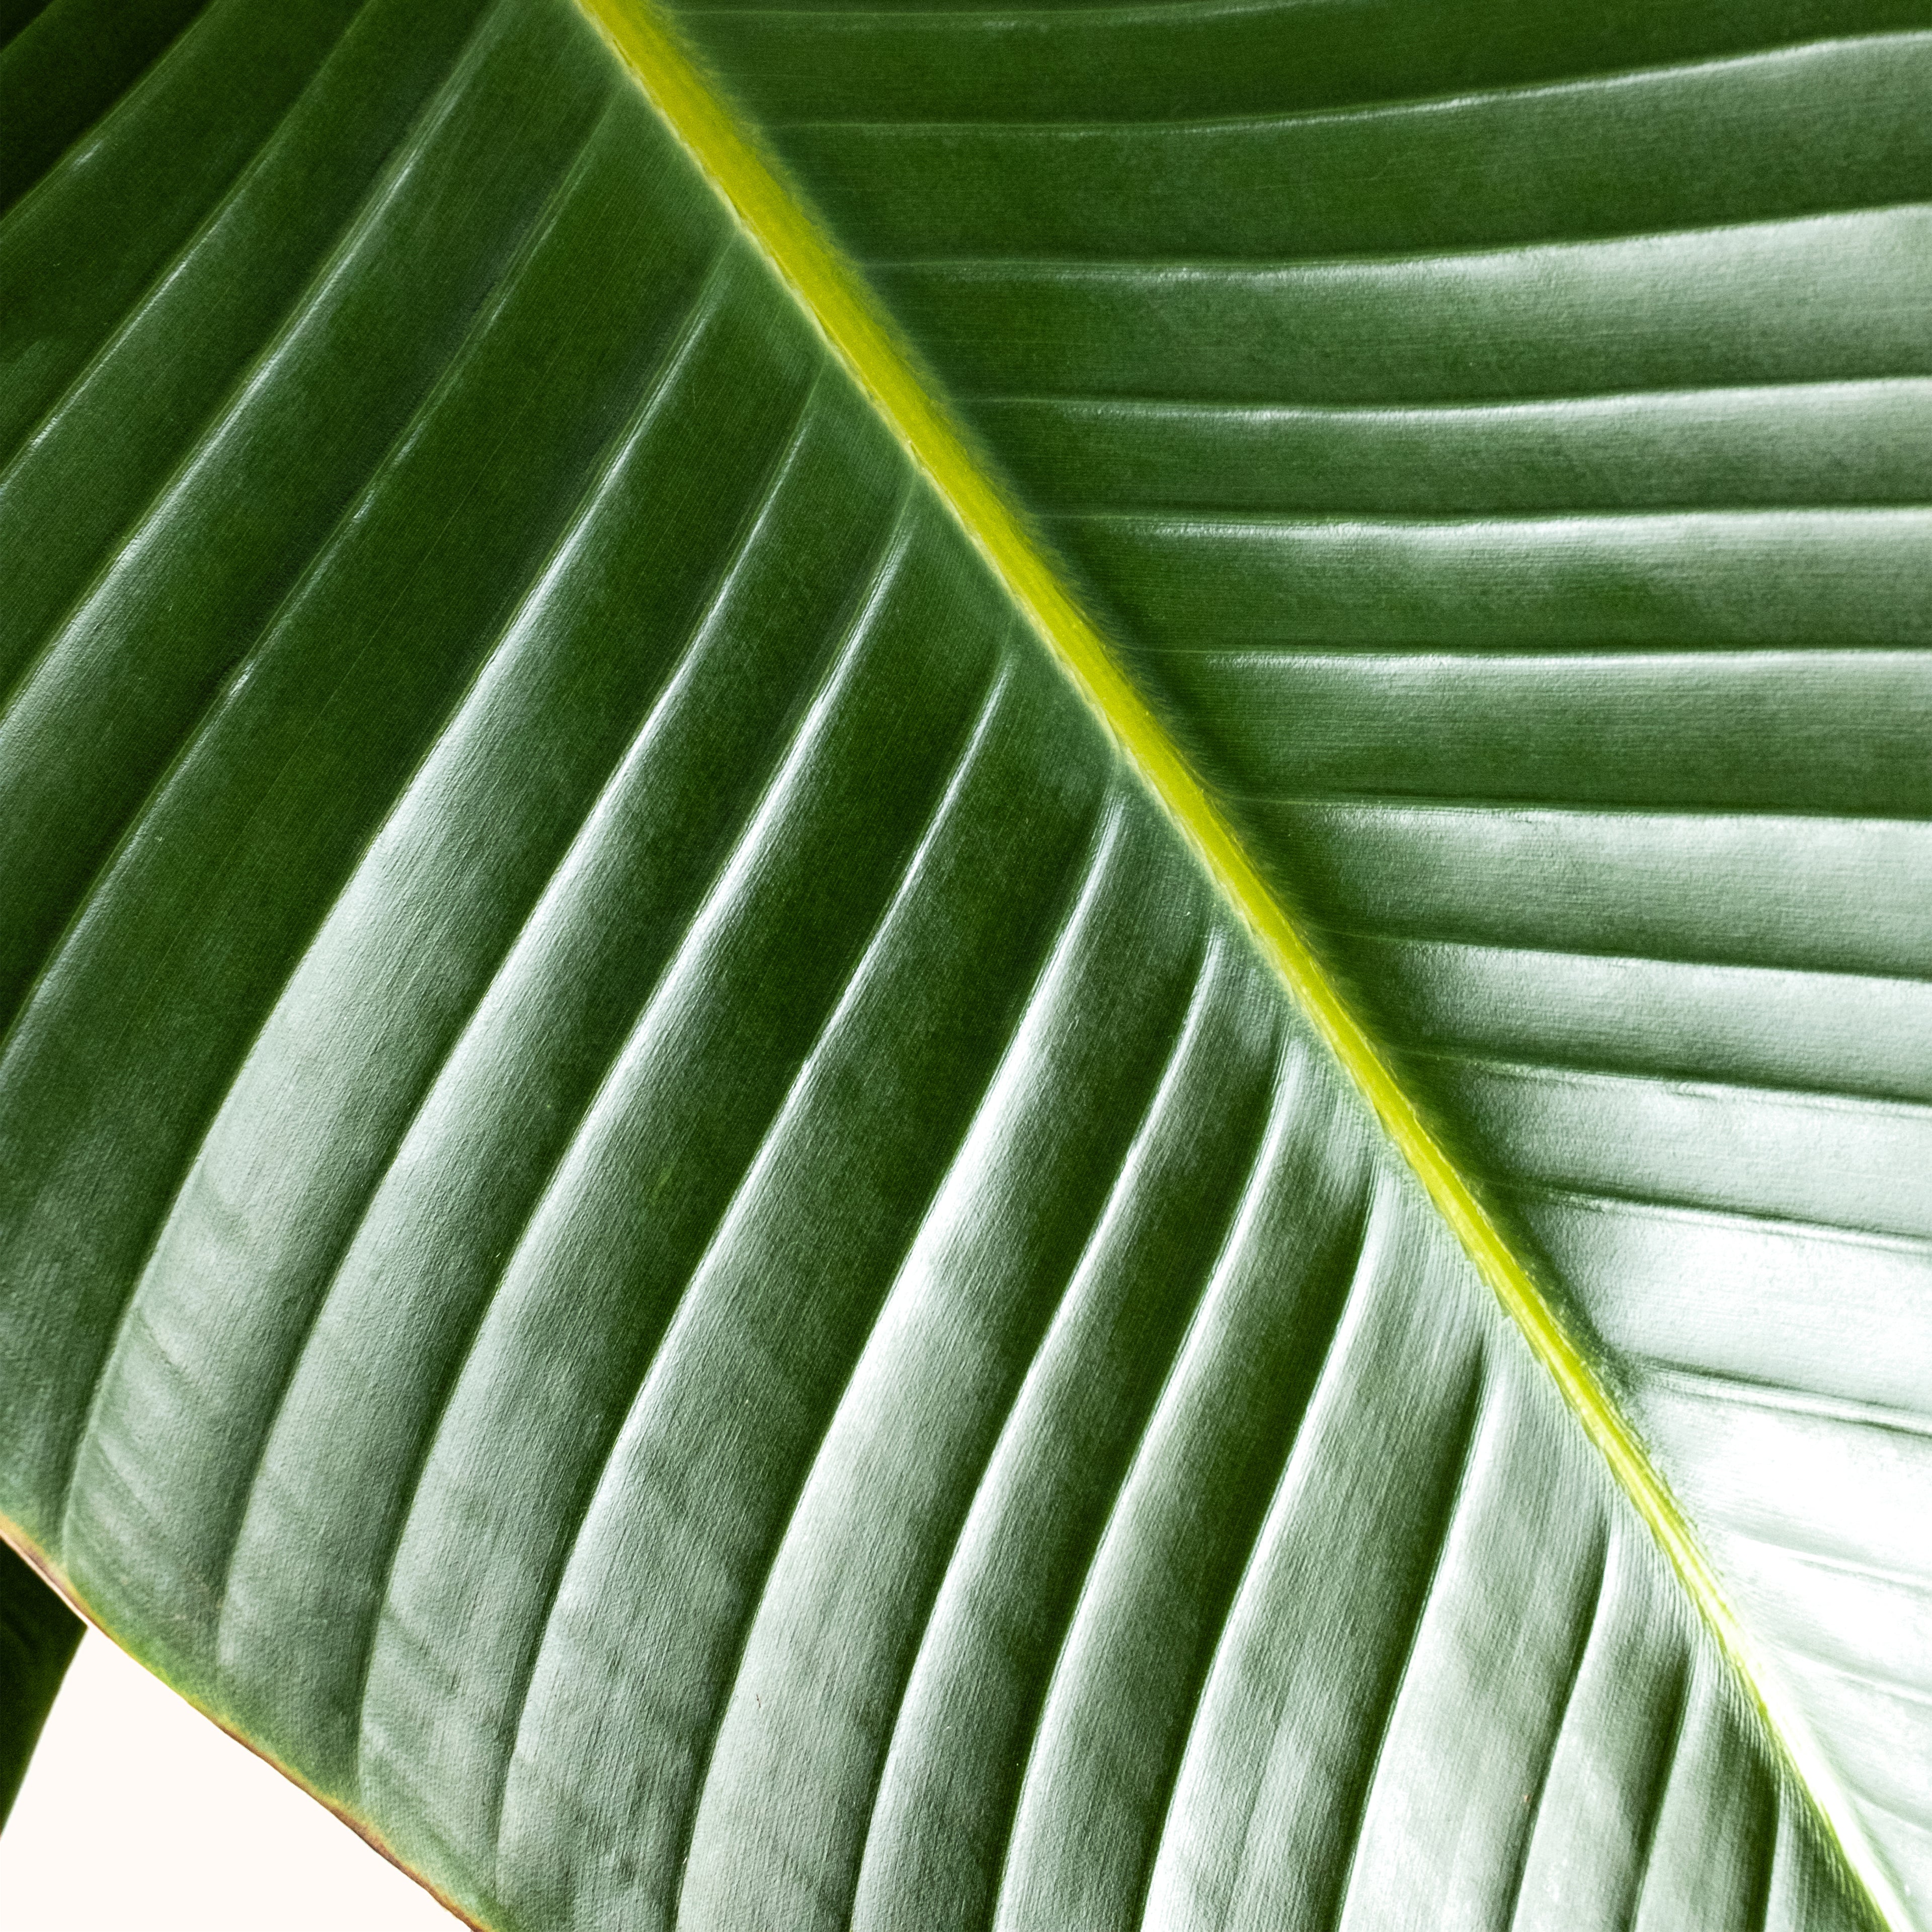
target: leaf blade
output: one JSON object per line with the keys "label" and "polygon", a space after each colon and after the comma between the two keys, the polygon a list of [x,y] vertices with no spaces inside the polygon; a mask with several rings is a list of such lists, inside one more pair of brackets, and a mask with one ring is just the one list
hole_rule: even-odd
{"label": "leaf blade", "polygon": [[[507,707],[508,722],[493,737],[488,728],[490,674],[471,670],[500,630],[485,619],[493,596],[507,611],[514,590],[464,583],[476,554],[504,559],[486,516],[436,523],[448,505],[435,489],[392,493],[387,538],[411,596],[380,612],[380,625],[438,618],[454,657],[431,649],[441,706],[426,696],[404,721],[373,669],[370,651],[336,666],[361,705],[394,722],[395,751],[356,766],[356,782],[339,804],[310,771],[302,797],[322,812],[340,811],[335,854],[289,896],[286,922],[271,934],[255,902],[233,888],[203,904],[202,944],[254,932],[263,963],[252,979],[229,973],[218,946],[201,960],[217,968],[212,985],[172,967],[167,992],[188,1013],[222,1015],[202,1102],[216,1124],[204,1132],[192,1102],[181,1112],[178,1139],[149,1160],[154,1179],[146,1202],[121,1204],[144,1258],[129,1318],[103,1336],[115,1366],[79,1418],[45,1385],[44,1350],[50,1317],[75,1334],[72,1308],[56,1288],[100,1269],[98,1255],[74,1252],[65,1231],[79,1220],[16,1184],[14,1198],[25,1210],[9,1229],[12,1279],[32,1284],[38,1306],[10,1300],[8,1339],[16,1360],[44,1366],[32,1382],[38,1413],[9,1419],[10,1513],[54,1523],[62,1558],[112,1621],[218,1709],[232,1711],[249,1699],[252,1729],[338,1801],[358,1810],[419,1868],[479,1910],[511,1918],[598,1916],[610,1908],[646,1922],[672,1910],[683,1886],[685,1916],[741,1923],[750,1914],[778,1922],[837,1916],[842,1890],[861,1882],[872,1854],[866,1820],[868,1766],[877,1768],[902,1734],[916,1750],[923,1734],[899,1724],[878,1703],[892,1668],[883,1661],[876,1678],[857,1662],[866,1655],[904,1662],[918,1597],[946,1586],[944,1524],[970,1510],[986,1443],[1031,1357],[1026,1339],[1052,1327],[1044,1290],[1070,1268],[1077,1285],[1084,1270],[1079,1253],[1082,1198],[1099,1201],[1124,1185],[1118,1177],[1135,1109],[1112,1106],[1099,1085],[1075,1082],[1053,1127],[1116,1152],[1098,1157],[1084,1196],[1054,1180],[1065,1148],[1025,1172],[1024,1135],[994,1137],[1000,1162],[1022,1168],[1000,1185],[1016,1193],[1030,1187],[1053,1240],[1039,1252],[1022,1241],[1017,1259],[998,1268],[985,1261],[940,1266],[926,1204],[944,1182],[907,1186],[889,1206],[840,1198],[834,1172],[820,1211],[832,1224],[870,1212],[875,1258],[879,1226],[913,1225],[920,1264],[896,1273],[878,1258],[850,1292],[848,1325],[818,1342],[787,1291],[785,1268],[809,1263],[807,1278],[826,1288],[824,1241],[762,1199],[760,1211],[779,1216],[772,1252],[784,1261],[760,1275],[757,1242],[715,1268],[704,1241],[706,1203],[733,1195],[734,1172],[750,1179],[767,1173],[782,1144],[758,1132],[760,1112],[782,1126],[792,1093],[813,1100],[821,1067],[814,1041],[844,1032],[864,1009],[867,926],[861,908],[898,902],[893,854],[924,849],[932,798],[945,796],[958,773],[939,748],[972,741],[975,719],[1006,716],[968,700],[1007,680],[1027,694],[1013,712],[1036,734],[1030,750],[1009,753],[1016,771],[1051,774],[1066,789],[1072,824],[1090,828],[1085,892],[1102,896],[1111,955],[1134,962],[1110,988],[1094,980],[1090,962],[1078,997],[1012,1037],[1046,1037],[1016,1064],[1023,1084],[1038,1084],[1073,1050],[1106,1034],[1107,998],[1124,1002],[1142,1016],[1107,1042],[1117,1048],[1124,1037],[1151,1069],[1159,1048],[1180,1026],[1181,962],[1209,952],[1245,962],[1226,969],[1246,989],[1240,999],[1267,1009],[1262,980],[1204,890],[1184,850],[1124,784],[1105,744],[1017,631],[1014,613],[848,389],[824,404],[845,439],[823,526],[800,551],[807,579],[823,562],[826,530],[862,527],[896,478],[913,532],[891,554],[903,597],[893,621],[898,676],[825,680],[822,673],[805,716],[820,716],[779,763],[787,808],[770,818],[778,842],[720,877],[735,881],[710,926],[698,915],[686,935],[723,929],[752,898],[801,909],[790,917],[746,926],[744,946],[720,940],[686,974],[700,998],[662,1004],[643,1032],[651,1040],[680,1031],[704,1051],[685,1063],[717,1077],[695,1083],[695,1123],[681,1128],[652,1088],[659,1064],[622,1044],[633,1036],[616,998],[601,1024],[620,1044],[601,1078],[594,1052],[578,1087],[590,1130],[554,1173],[570,1184],[558,1194],[541,1157],[526,1164],[515,1185],[541,1203],[519,1237],[514,1213],[501,1234],[472,1231],[476,1288],[488,1291],[493,1240],[514,1248],[509,1289],[484,1303],[480,1325],[466,1339],[462,1298],[444,1299],[444,1283],[416,1270],[428,1258],[422,1201],[399,1203],[400,1240],[356,1263],[365,1282],[364,1316],[343,1330],[376,1346],[358,1361],[340,1357],[317,1380],[339,1406],[310,1406],[301,1394],[303,1361],[325,1335],[327,1308],[341,1282],[325,1262],[329,1235],[298,1200],[282,1201],[278,1191],[290,1180],[334,1202],[352,1249],[371,1222],[364,1210],[412,1172],[428,1180],[429,1196],[447,1186],[468,1150],[461,1144],[464,1108],[439,1112],[440,1058],[466,1007],[480,1015],[514,976],[509,964],[522,936],[534,934],[541,952],[555,933],[547,881],[565,877],[581,848],[568,808],[530,808],[545,829],[527,834],[512,823],[494,850],[464,804],[466,761],[488,765],[492,808],[558,778],[556,743],[572,715],[567,650],[548,668],[555,674],[548,696]],[[1072,1768],[1028,1777],[1016,1795],[1018,1815],[1000,1909],[1024,1918],[1072,1897],[1111,1898],[1126,1912],[1139,1896],[1161,1842],[1158,1792],[1180,1777],[1174,1756],[1185,1751],[1175,1714],[1189,1706],[1186,1670],[1160,1693],[1168,1700],[1166,1724],[1150,1724],[1145,1738],[1120,1712],[1103,1712],[1115,1726],[1113,1742],[1096,1756],[1065,1754],[1084,1733],[1082,1700],[1116,1679],[1078,1663],[1085,1656],[1118,1656],[1132,1619],[1124,1606],[1160,1585],[1158,1552],[1175,1526],[1168,1520],[1185,1502],[1169,1468],[1148,1496],[1133,1478],[1143,1472],[1136,1456],[1127,1479],[1132,1533],[1098,1529],[1104,1556],[1091,1589],[1061,1600],[1069,1639],[1049,1614],[1030,1679],[1016,1688],[1021,1702],[1040,1699],[1040,1761]],[[613,1717],[649,1731],[654,1657],[611,1652],[610,1622],[574,1610],[638,1582],[638,1552],[623,1545],[646,1498],[675,1516],[681,1485],[694,1484],[720,1506],[718,1520],[694,1518],[708,1552],[700,1567],[736,1612],[695,1620],[702,1652],[684,1686],[693,1703],[677,1716],[674,1745],[662,1735],[617,1754],[635,1782],[616,1793],[607,1790],[608,1759],[599,1754]],[[1673,1646],[1709,1689],[1720,1729],[1744,1742],[1736,1748],[1740,1772],[1701,1774],[1666,1810],[1695,1835],[1706,1786],[1742,1793],[1736,1822],[1712,1826],[1742,1861],[1710,1882],[1747,1906],[1762,1892],[1761,1880],[1792,1873],[1817,1854],[1801,1825],[1780,1866],[1765,1850],[1776,1835],[1766,1822],[1780,1774],[1762,1756],[1708,1644],[1678,1604],[1644,1651],[1666,1680]],[[1554,1412],[1548,1394],[1461,1271],[1461,1263],[1400,1177],[1384,1168],[1378,1186],[1396,1204],[1387,1211],[1420,1256],[1418,1270],[1382,1284],[1380,1322],[1398,1327],[1433,1294],[1442,1301],[1443,1348],[1466,1365],[1486,1360],[1514,1415],[1526,1404],[1546,1430]],[[814,1552],[827,1527],[862,1540],[868,1528],[918,1522],[926,1551],[910,1572],[870,1550],[854,1556],[864,1644],[841,1629],[827,1648],[820,1633],[821,1577]],[[814,352],[810,340],[782,327],[782,297],[741,283],[726,306],[758,314],[771,339],[742,356],[758,374],[740,400],[753,414],[792,422],[772,396],[795,392]],[[866,1434],[901,1376],[866,1367],[882,1356],[908,1368],[904,1350],[935,1363],[978,1360],[977,1373],[926,1372],[933,1403],[950,1394],[960,1409],[932,1442],[920,1438],[918,1403],[910,1402],[896,1445],[904,1469],[881,1467]],[[233,740],[211,787],[180,825],[206,838],[210,826],[235,824],[259,854],[308,849],[236,809],[247,787],[273,773],[277,756]],[[61,1141],[75,1176],[92,1178],[104,1171],[98,1149],[76,1145],[70,1102],[56,1075],[14,1062],[10,1123],[16,1144],[40,1121]],[[1278,1895],[1270,1887],[1311,1884],[1346,1897],[1361,1855],[1340,1846],[1311,1865],[1281,1869],[1286,1838],[1267,1841],[1261,1868],[1239,1875],[1228,1910],[1244,1910]],[[752,1445],[727,1430],[722,1475],[701,1476],[708,1450],[700,1423],[730,1411],[734,1379],[749,1376],[777,1413],[796,1412],[758,1451],[762,1474],[747,1478]],[[1382,1166],[1372,1131],[1324,1070],[1304,1071],[1324,1157]],[[383,1534],[364,1539],[344,1570],[340,1528],[316,1538],[313,1515],[317,1503],[346,1502],[350,1515],[392,1463],[414,1499],[399,1512],[392,1505]],[[418,1036],[394,1072],[395,1096],[356,1118],[356,1102],[367,1102],[371,1089],[356,1070],[357,1048],[330,1070],[349,1034],[370,1023]],[[356,1682],[359,1659],[353,1646],[333,1656],[343,1628],[366,1629],[373,1615],[376,1639],[363,1674],[361,1707],[287,1670],[289,1629],[316,1634],[313,1656]],[[44,1030],[68,1050],[92,1036],[112,1051],[104,1054],[124,1090],[154,1094],[165,1054],[140,1079],[111,1066],[131,1039],[153,1050],[164,1030],[152,1018],[133,1028],[89,1025],[70,1013],[62,1028]],[[656,218],[703,202],[661,138],[633,125],[634,154],[647,157],[651,181],[637,191]],[[636,1192],[662,1188],[665,1174],[648,1149],[683,1144],[718,1158],[676,1190],[677,1221],[660,1209],[655,1228],[630,1226]],[[458,903],[446,868],[407,856],[412,808],[424,826],[439,820],[424,850],[461,851],[496,896],[479,923]],[[983,875],[974,883],[989,918],[1010,886],[1008,874],[984,873],[988,854],[1025,846],[1024,838],[994,838],[986,828],[1013,800],[974,794],[970,836],[962,835]],[[718,434],[721,416],[700,411],[681,430],[676,447],[694,460],[707,432],[720,463],[743,466],[746,504],[781,452],[768,446],[748,460],[739,439]],[[140,956],[140,870],[124,846],[91,930],[109,916],[134,922],[122,928],[117,970]],[[794,1790],[788,1768],[800,1739],[827,1718],[850,1725],[849,1745],[828,1761],[824,1782],[803,1795]],[[560,460],[575,477],[609,439],[586,434],[568,383],[538,357],[532,410],[543,404],[579,435],[574,461]],[[638,1419],[661,1430],[679,1414],[686,1419],[682,1437],[673,1435],[674,1468],[606,1460]],[[80,1474],[70,1492],[55,1500],[29,1472],[63,1427],[83,1430]],[[433,448],[439,420],[460,423],[460,386],[432,385],[429,406],[400,444],[395,464],[380,476]],[[1268,1084],[1272,1054],[1306,1070],[1305,1046],[1282,1046],[1292,1027],[1274,1013],[1252,1044],[1244,1078]],[[1138,1851],[1096,1865],[1090,1836],[1069,1820],[1090,1814],[1134,1820]],[[1246,1593],[1252,1627],[1262,1651],[1299,1641],[1279,1590]],[[512,1142],[530,1090],[506,1065],[488,1102],[498,1147]],[[686,1780],[682,1798],[665,1794],[654,1782],[715,1728],[724,1754]],[[489,460],[487,411],[448,433],[451,466],[480,451],[486,488],[503,488]],[[902,1880],[874,1879],[880,1910],[945,1903],[931,1880],[913,1871]],[[1130,879],[1116,880],[1091,859],[1102,823],[1144,855]],[[592,771],[596,757],[620,758],[622,734],[586,748],[572,781],[579,813],[609,782]],[[1598,1521],[1622,1520],[1587,1457],[1564,1464]],[[236,1571],[221,1545],[242,1525],[281,1520],[255,1533],[260,1554],[244,1562],[232,1616],[229,1601]],[[400,980],[382,984],[384,927],[368,914],[386,892],[394,904],[395,956],[406,964]],[[760,1085],[765,1099],[706,1116],[703,1097],[718,1081]],[[1457,1897],[1478,1916],[1493,1909],[1496,1868],[1459,1876]],[[976,1202],[986,1164],[946,1166],[944,1131],[935,1130],[926,1156],[940,1173],[962,1172],[968,1203]],[[624,1850],[641,1817],[671,1848],[646,1872]],[[1209,1793],[1196,1820],[1220,1830],[1225,1774],[1192,1774],[1187,1788]],[[377,1322],[392,1317],[400,1291],[432,1318],[414,1340]],[[391,1404],[406,1414],[400,1432],[363,1430],[353,1404]],[[506,1483],[502,1445],[544,1440],[550,1428],[560,1448],[534,1454]],[[516,285],[472,328],[472,339],[487,345],[491,330],[509,331]],[[358,565],[380,557],[382,510],[358,518],[351,532],[366,545]],[[562,555],[539,542],[500,566],[527,584],[545,555]],[[568,14],[528,7],[519,17],[528,32],[568,35]],[[1401,1858],[1367,1855],[1364,1883],[1406,1883]],[[845,1130],[854,1135],[861,1175],[876,1174],[863,1110],[850,1111]],[[668,1418],[666,1385],[682,1375],[710,1392]],[[396,1376],[398,1342],[434,1358],[430,1374]],[[1460,1438],[1452,1415],[1442,1431],[1432,1421],[1429,1450],[1454,1461]],[[439,1149],[408,1144],[424,1119],[458,1129]],[[1363,1443],[1328,1444],[1344,1492]],[[1061,1588],[1084,1574],[1093,1544],[1078,1540],[1066,1552]],[[534,1354],[515,1345],[519,1306],[549,1343]],[[518,259],[514,219],[488,239],[496,260]],[[1196,1672],[1205,1668],[1202,1646],[1214,1648],[1211,1590],[1196,1640]],[[958,934],[949,935],[948,972],[969,973],[974,961]],[[588,1552],[573,1523],[610,1520],[615,1554],[592,1532]],[[329,1738],[316,1712],[352,1715],[352,1736]],[[870,1516],[841,1516],[839,1501],[863,1491],[877,1505]],[[586,1695],[601,1670],[624,1694],[604,1705]],[[263,1460],[284,1417],[294,1415],[285,1457]],[[931,716],[930,739],[909,758],[909,720]],[[272,873],[260,856],[243,872],[250,892],[259,896]],[[410,569],[430,569],[442,602],[414,592]],[[935,1521],[908,1499],[932,1492],[951,1498]],[[868,1018],[887,1033],[903,1028],[904,991],[898,1006]],[[488,223],[487,176],[462,184]],[[1262,1455],[1268,1431],[1250,1417],[1246,1454]],[[231,710],[280,702],[249,697],[243,680],[230,693]],[[1318,1778],[1300,1786],[1304,1803],[1324,1804],[1330,1787]],[[800,800],[817,784],[822,795],[821,831]],[[556,1376],[580,1377],[572,1402],[555,1401]],[[844,758],[820,756],[825,730],[844,734]],[[1328,1237],[1318,1224],[1340,1210],[1329,1201],[1318,1212],[1314,1246],[1318,1254]],[[1426,1378],[1415,1391],[1418,1414],[1441,1398]],[[432,170],[448,190],[461,166],[442,159]],[[644,1246],[663,1252],[644,1270],[656,1285],[646,1292],[639,1272]],[[658,1602],[685,1610],[674,1584],[659,1585]],[[290,1318],[321,1305],[324,1321],[312,1330]],[[677,1846],[688,1831],[693,1860],[680,1876]],[[747,1323],[746,1297],[766,1294],[763,1313]],[[713,574],[728,567],[715,535],[707,562]],[[97,979],[94,998],[114,1000],[112,975]],[[1352,1749],[1370,1732],[1336,1719]],[[974,1318],[997,1318],[960,1354]],[[1816,1910],[1856,1915],[1850,1900],[1819,1903]],[[296,1238],[264,1238],[278,1214]],[[1654,1594],[1660,1586],[1654,1556],[1640,1588]],[[1000,1016],[1014,1021],[1017,990],[1007,991]],[[602,1305],[583,1287],[604,1274]],[[416,1106],[408,1089],[429,1082],[429,1100]],[[762,728],[785,742],[782,720],[766,718]],[[328,938],[331,905],[350,907]],[[806,913],[817,904],[826,928],[815,934]],[[1294,1722],[1275,1703],[1284,1737],[1292,1740]],[[767,1834],[772,1829],[793,1840],[790,1858]],[[1472,1628],[1493,1628],[1496,1612],[1474,1614]],[[1557,1634],[1574,1650],[1573,1611]],[[556,226],[541,212],[536,233],[553,238]],[[93,1292],[122,1286],[110,1267]],[[1171,1334],[1186,1305],[1164,1306]],[[1273,1346],[1290,1352],[1299,1345],[1277,1329]],[[569,586],[595,611],[597,599],[579,582]],[[872,1325],[867,1306],[892,1315],[886,1325]],[[788,1492],[805,1502],[802,1515],[787,1513]],[[526,838],[528,850],[513,858],[504,848]],[[740,1231],[734,1208],[717,1226]],[[1418,1840],[1370,1838],[1412,1850]],[[1421,1721],[1422,1735],[1441,1731],[1441,1720]],[[694,783],[676,802],[694,809]],[[1064,1672],[1052,1666],[1055,1656],[1076,1660]],[[978,1306],[989,1282],[998,1284],[988,1307]],[[888,1066],[903,1042],[880,1049]],[[796,597],[796,577],[775,593]],[[764,1715],[764,1689],[772,1690],[775,1708]],[[1270,1575],[1293,1574],[1282,1556]],[[189,1184],[168,1199],[184,1168]],[[692,1287],[709,1278],[709,1291],[692,1298]],[[1658,1780],[1634,1774],[1639,1790]],[[414,1450],[398,1454],[398,1444],[412,1441]]]}

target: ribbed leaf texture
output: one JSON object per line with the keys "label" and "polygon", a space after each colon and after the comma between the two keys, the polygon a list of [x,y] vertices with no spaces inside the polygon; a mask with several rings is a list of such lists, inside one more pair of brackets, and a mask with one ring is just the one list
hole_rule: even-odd
{"label": "ribbed leaf texture", "polygon": [[[1875,1907],[1631,1495],[1000,576],[590,22],[565,0],[61,0],[10,10],[0,269],[0,1514],[120,1640],[480,1922],[509,1928],[1870,1928]],[[1777,1684],[1855,1802],[1835,1819],[1868,1879],[1913,1910],[1932,1894],[1932,847],[1924,824],[1932,40],[1868,9],[1424,5],[685,17],[1018,488],[1287,898],[1305,910],[1473,1169],[1505,1197],[1713,1550]]]}
{"label": "ribbed leaf texture", "polygon": [[1640,4],[1576,9],[1388,0],[1364,7],[1142,8],[1006,15],[692,10],[688,16],[1105,606],[1142,675],[1454,1136],[1609,1343],[1630,1406],[1760,1635],[1918,1900],[1932,1895],[1932,17],[1922,5]]}

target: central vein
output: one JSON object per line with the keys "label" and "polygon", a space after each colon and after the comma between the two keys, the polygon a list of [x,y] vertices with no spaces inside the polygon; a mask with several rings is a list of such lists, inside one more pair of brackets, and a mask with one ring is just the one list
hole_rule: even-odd
{"label": "central vein", "polygon": [[746,134],[650,0],[577,0],[915,463],[1208,872],[1301,1010],[1361,1093],[1658,1542],[1869,1895],[1885,1896],[1851,1808],[1804,1732],[1768,1694],[1735,1612],[1686,1517],[1580,1346],[1422,1114],[1163,726],[1064,585],[1048,555],[971,452],[860,279]]}

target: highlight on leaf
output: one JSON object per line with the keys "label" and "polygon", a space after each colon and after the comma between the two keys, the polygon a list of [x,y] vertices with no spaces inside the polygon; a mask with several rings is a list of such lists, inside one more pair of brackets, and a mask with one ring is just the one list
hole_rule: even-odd
{"label": "highlight on leaf", "polygon": [[0,1527],[90,1618],[480,1924],[509,1927],[1910,1926],[1932,1893],[1926,1390],[1932,1367],[1932,770],[1930,22],[1896,7],[1447,4],[880,10],[533,0],[58,0],[0,22],[0,88],[19,111],[0,226]]}

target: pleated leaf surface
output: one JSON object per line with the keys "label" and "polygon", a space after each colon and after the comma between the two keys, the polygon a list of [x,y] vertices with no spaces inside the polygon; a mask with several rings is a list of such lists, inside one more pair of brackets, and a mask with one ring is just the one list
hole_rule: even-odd
{"label": "pleated leaf surface", "polygon": [[[1635,1505],[1184,837],[1041,644],[1001,580],[597,33],[565,0],[54,1],[7,20],[0,85],[12,110],[0,245],[0,1514],[92,1616],[482,1924],[511,1928],[1844,1927],[1875,1922],[1820,1814]],[[1717,1334],[1683,1258],[1745,1279],[1744,1239],[1810,1240],[1810,1196],[1777,1195],[1748,1226],[1703,1203],[1631,1223],[1606,1288],[1551,1244],[1623,1365],[1647,1360],[1613,1312]],[[1203,764],[1245,801],[1216,728],[1324,770],[1319,715],[1186,686],[1122,577],[1067,542]],[[1804,1490],[1902,1547],[1924,1485],[1838,1390]],[[1788,1273],[1862,1373],[1909,1378],[1910,1286],[1858,1303],[1796,1250]],[[1384,832],[1385,858],[1330,841],[1361,893],[1420,905],[1448,874]],[[1673,1464],[1774,1508],[1790,1484],[1702,1422]],[[1284,608],[1280,572],[1220,563],[1163,574],[1174,595]],[[1882,1700],[1864,1755],[1829,1738],[1855,1781],[1913,1761]],[[1595,688],[1556,656],[1522,700],[1536,730]],[[1569,1094],[1579,1144],[1616,1145],[1597,1075]],[[1905,973],[1865,964],[1878,1028],[1905,1036]],[[1502,1176],[1545,1124],[1463,1129]],[[1314,900],[1317,872],[1254,816],[1258,848]],[[943,364],[942,334],[883,269],[878,283]],[[831,51],[810,64],[852,88],[886,70]],[[1527,27],[1496,56],[1536,66]]]}
{"label": "pleated leaf surface", "polygon": [[1359,7],[680,10],[717,68],[754,109],[1076,571],[1172,722],[1456,1144],[1606,1344],[1625,1399],[1755,1632],[1923,1908],[1932,1892],[1932,13],[1900,4],[1518,5],[1384,0]]}

